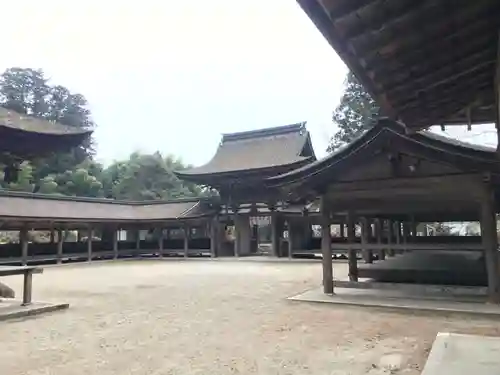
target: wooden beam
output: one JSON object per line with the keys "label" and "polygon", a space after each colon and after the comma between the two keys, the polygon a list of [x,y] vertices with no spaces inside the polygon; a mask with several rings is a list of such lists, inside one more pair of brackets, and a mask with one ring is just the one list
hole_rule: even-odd
{"label": "wooden beam", "polygon": [[387,255],[391,257],[395,255],[393,247],[393,243],[394,237],[393,238],[394,228],[394,224],[392,220],[388,219],[386,222],[387,228]]}
{"label": "wooden beam", "polygon": [[159,227],[158,241],[159,257],[161,258],[163,257],[164,249],[164,229],[161,225],[161,227]]}
{"label": "wooden beam", "polygon": [[325,197],[322,197],[321,202],[320,211],[322,215],[321,230],[321,239],[322,259],[323,281],[323,290],[325,294],[334,294],[333,281],[333,270],[332,257],[331,242],[330,219],[330,207],[328,206],[328,202]]}
{"label": "wooden beam", "polygon": [[370,244],[372,241],[371,220],[366,217],[361,217],[361,245],[363,258],[365,263],[369,264],[373,263],[373,252]]}
{"label": "wooden beam", "polygon": [[118,259],[118,237],[120,229],[121,228],[113,228],[113,257],[115,260]]}
{"label": "wooden beam", "polygon": [[[350,246],[349,245],[348,252],[348,259],[349,279],[352,281],[358,281],[358,275],[357,254],[356,249]],[[353,244],[355,241],[356,234],[355,233],[355,221],[353,212],[349,211],[347,214],[347,235],[348,243]]]}
{"label": "wooden beam", "polygon": [[19,233],[19,237],[21,248],[22,265],[27,265],[28,261],[28,247],[29,243],[28,238],[28,231],[27,227],[23,227],[20,231]]}
{"label": "wooden beam", "polygon": [[141,232],[138,228],[135,232],[136,232],[136,245],[134,253],[137,258],[140,254],[140,249],[141,251],[140,244],[141,241],[140,236]]}
{"label": "wooden beam", "polygon": [[288,258],[290,261],[293,257],[294,240],[293,231],[294,229],[292,228],[293,226],[290,220],[287,221],[288,233]]}
{"label": "wooden beam", "polygon": [[91,262],[92,260],[92,240],[94,233],[93,228],[89,227],[88,231],[87,242],[87,258],[88,262]]}
{"label": "wooden beam", "polygon": [[218,251],[219,247],[219,222],[217,216],[216,216],[211,220],[210,225],[210,254],[212,258],[216,258],[217,256]]}
{"label": "wooden beam", "polygon": [[497,133],[497,153],[500,153],[500,29],[497,35],[498,35],[497,48],[496,66],[495,71],[495,80],[494,84],[495,96],[495,115],[496,121],[495,121]]}
{"label": "wooden beam", "polygon": [[497,304],[500,303],[500,275],[499,268],[498,245],[497,222],[495,208],[495,197],[493,189],[486,186],[484,199],[481,205],[481,234],[485,256],[488,284],[488,298],[489,302]]}
{"label": "wooden beam", "polygon": [[[374,222],[375,228],[375,233],[377,244],[381,247],[383,243],[382,239],[383,225],[382,221],[379,217],[377,220],[376,218]],[[385,260],[386,255],[386,251],[385,248],[379,248],[377,252],[378,256],[378,260]]]}
{"label": "wooden beam", "polygon": [[62,229],[58,229],[57,232],[57,263],[60,264],[62,263],[63,251],[64,238],[64,234]]}
{"label": "wooden beam", "polygon": [[184,257],[187,258],[188,258],[189,254],[189,247],[190,231],[190,227],[186,224],[185,224],[183,229],[184,239]]}

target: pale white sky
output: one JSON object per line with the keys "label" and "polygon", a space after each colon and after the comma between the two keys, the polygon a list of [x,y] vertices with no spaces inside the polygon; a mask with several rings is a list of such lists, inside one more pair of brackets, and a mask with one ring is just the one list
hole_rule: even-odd
{"label": "pale white sky", "polygon": [[[182,157],[184,161],[197,165],[207,162],[215,151],[222,133],[241,131],[307,121],[317,155],[323,157],[329,137],[336,131],[331,122],[331,113],[340,98],[346,68],[294,0],[132,0],[110,1],[16,0],[2,3],[2,28],[6,31],[0,58],[0,70],[15,66],[43,69],[54,83],[63,85],[87,97],[96,124],[97,158],[106,163],[126,157],[134,151],[171,153]],[[495,138],[487,129],[481,128],[465,136],[466,140],[495,144]],[[463,135],[463,129],[446,132],[451,135]]]}

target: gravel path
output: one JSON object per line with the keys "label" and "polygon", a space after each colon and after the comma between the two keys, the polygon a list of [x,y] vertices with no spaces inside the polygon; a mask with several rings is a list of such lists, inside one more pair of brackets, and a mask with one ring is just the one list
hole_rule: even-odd
{"label": "gravel path", "polygon": [[[412,315],[377,311],[352,307],[341,308],[328,305],[287,302],[284,298],[320,285],[320,263],[281,263],[182,261],[142,261],[93,264],[48,268],[43,275],[34,276],[34,299],[70,302],[71,306],[67,311],[16,321],[0,323],[0,374],[12,375],[59,374],[77,375],[178,374],[222,375],[227,374],[313,374],[317,375],[350,374],[419,374],[435,335],[439,331],[500,335],[500,323],[457,316]],[[391,371],[383,366],[387,359],[401,361],[400,369]],[[21,291],[21,276],[1,280]],[[338,264],[335,271],[338,276],[346,272],[346,264]]]}

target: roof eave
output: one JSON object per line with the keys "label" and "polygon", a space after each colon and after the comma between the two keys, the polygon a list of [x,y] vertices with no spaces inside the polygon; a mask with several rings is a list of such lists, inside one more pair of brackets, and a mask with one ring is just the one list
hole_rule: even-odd
{"label": "roof eave", "polygon": [[384,94],[380,93],[376,88],[375,82],[365,73],[365,70],[357,58],[351,47],[336,35],[335,28],[325,8],[321,5],[320,0],[296,0],[330,45],[337,53],[363,86],[377,102],[380,106],[384,114],[394,119],[397,119],[397,112],[389,103]]}

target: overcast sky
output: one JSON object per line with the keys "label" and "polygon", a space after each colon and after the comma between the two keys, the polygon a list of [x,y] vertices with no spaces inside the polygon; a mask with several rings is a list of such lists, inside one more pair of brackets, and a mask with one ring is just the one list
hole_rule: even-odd
{"label": "overcast sky", "polygon": [[[189,163],[197,165],[207,162],[214,152],[223,133],[234,132],[307,121],[317,155],[323,156],[329,138],[335,129],[331,122],[331,113],[340,98],[346,68],[294,0],[142,0],[100,1],[16,0],[2,3],[2,27],[5,32],[0,59],[0,69],[16,66],[43,69],[55,84],[60,84],[84,95],[88,100],[96,124],[97,158],[106,163],[126,157],[134,151],[173,153]],[[449,135],[459,135],[470,141],[494,144],[491,128],[481,128],[471,133],[464,133],[463,129],[448,131]]]}

